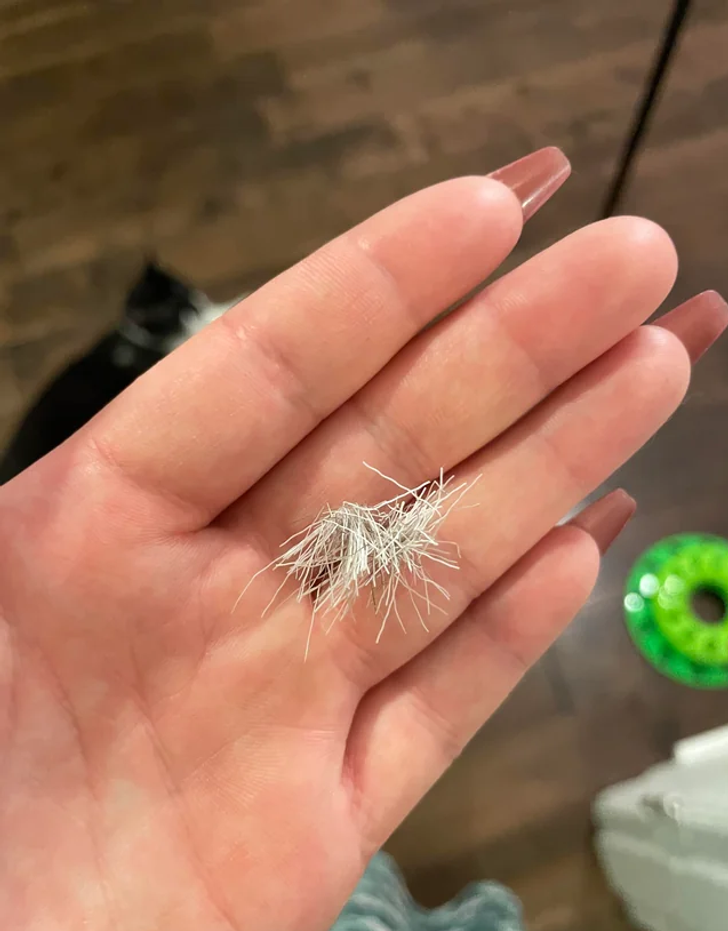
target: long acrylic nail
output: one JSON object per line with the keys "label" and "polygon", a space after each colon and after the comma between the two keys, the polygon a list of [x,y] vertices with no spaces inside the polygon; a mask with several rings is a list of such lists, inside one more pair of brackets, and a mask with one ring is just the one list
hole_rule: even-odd
{"label": "long acrylic nail", "polygon": [[710,347],[728,326],[728,305],[721,295],[712,290],[700,293],[658,319],[657,324],[669,330],[683,342],[693,363],[697,361]]}
{"label": "long acrylic nail", "polygon": [[635,500],[621,488],[611,492],[589,505],[572,519],[569,523],[580,528],[588,533],[595,541],[602,555],[605,554],[627,524],[634,514],[637,506]]}
{"label": "long acrylic nail", "polygon": [[561,150],[555,147],[546,147],[532,153],[491,173],[489,177],[507,185],[520,200],[523,212],[524,221],[528,220],[540,209],[563,184],[571,173],[570,162]]}

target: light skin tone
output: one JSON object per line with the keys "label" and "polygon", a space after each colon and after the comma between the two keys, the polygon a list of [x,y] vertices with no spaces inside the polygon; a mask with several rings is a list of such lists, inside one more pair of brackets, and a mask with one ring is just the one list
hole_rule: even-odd
{"label": "light skin tone", "polygon": [[[727,325],[726,306],[713,292],[698,296],[653,327],[641,326],[668,296],[676,273],[676,254],[666,234],[647,220],[618,217],[578,231],[501,279],[425,333],[425,325],[493,272],[517,242],[523,223],[568,176],[568,164],[557,150],[544,150],[490,177],[457,179],[420,192],[366,221],[257,292],[153,369],[64,446],[0,490],[0,927],[24,931],[153,931],[326,931],[373,854],[580,608],[596,580],[601,555],[635,508],[628,494],[615,491],[563,527],[556,523],[647,441],[678,406],[687,388],[691,364]],[[240,590],[324,504],[373,503],[393,493],[364,461],[410,486],[450,470],[460,482],[481,477],[441,532],[462,548],[461,570],[434,573],[452,596],[431,615],[427,634],[403,604],[406,635],[393,623],[376,645],[377,619],[366,605],[326,635],[317,627],[306,663],[303,656],[311,606],[290,601],[261,616],[280,580],[273,572],[259,575],[233,612]]]}

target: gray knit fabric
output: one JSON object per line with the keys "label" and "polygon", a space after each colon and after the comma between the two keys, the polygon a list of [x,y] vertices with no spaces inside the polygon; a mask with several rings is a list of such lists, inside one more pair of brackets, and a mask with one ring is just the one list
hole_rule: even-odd
{"label": "gray knit fabric", "polygon": [[414,901],[394,861],[387,854],[380,853],[373,860],[331,931],[523,931],[520,903],[510,891],[496,883],[490,882],[473,883],[467,887],[452,901],[434,910],[424,909]]}

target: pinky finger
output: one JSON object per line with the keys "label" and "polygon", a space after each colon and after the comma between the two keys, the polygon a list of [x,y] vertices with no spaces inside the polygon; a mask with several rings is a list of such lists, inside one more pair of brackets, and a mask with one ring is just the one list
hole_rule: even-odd
{"label": "pinky finger", "polygon": [[591,504],[567,524],[554,529],[487,592],[477,599],[460,619],[424,652],[370,692],[361,704],[351,730],[345,772],[356,800],[366,854],[380,846],[517,684],[521,677],[565,628],[588,598],[598,575],[599,559],[633,514],[636,503],[620,489]]}

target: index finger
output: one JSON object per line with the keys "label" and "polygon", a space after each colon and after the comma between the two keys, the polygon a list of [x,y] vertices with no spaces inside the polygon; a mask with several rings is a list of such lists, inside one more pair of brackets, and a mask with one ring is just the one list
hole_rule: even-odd
{"label": "index finger", "polygon": [[205,525],[241,495],[320,422],[375,375],[405,343],[441,311],[478,285],[508,254],[521,232],[523,205],[532,210],[535,198],[542,202],[568,177],[569,163],[560,151],[546,148],[496,173],[497,178],[471,177],[450,181],[409,196],[338,238],[255,293],[153,369],[113,403],[86,431],[86,448],[103,475],[122,480],[128,492],[143,495],[157,522],[172,530],[192,530]]}

